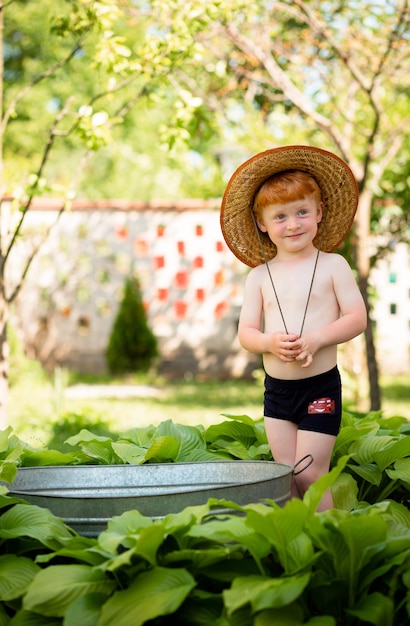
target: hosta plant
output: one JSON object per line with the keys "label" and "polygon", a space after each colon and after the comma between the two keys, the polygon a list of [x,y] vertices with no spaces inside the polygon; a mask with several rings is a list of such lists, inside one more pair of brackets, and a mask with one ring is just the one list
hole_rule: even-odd
{"label": "hosta plant", "polygon": [[[391,501],[361,507],[355,512],[332,510],[321,513],[315,512],[322,495],[340,475],[350,458],[342,457],[332,471],[312,486],[303,500],[291,500],[281,509],[274,501],[240,506],[232,502],[211,501],[153,521],[132,510],[111,519],[106,530],[95,538],[81,537],[46,510],[21,502],[4,494],[0,499],[0,625],[23,626],[127,626],[180,624],[190,626],[302,626],[357,626],[361,624],[380,626],[406,626],[410,619],[410,514],[406,507]],[[231,513],[215,513],[223,507]]]}

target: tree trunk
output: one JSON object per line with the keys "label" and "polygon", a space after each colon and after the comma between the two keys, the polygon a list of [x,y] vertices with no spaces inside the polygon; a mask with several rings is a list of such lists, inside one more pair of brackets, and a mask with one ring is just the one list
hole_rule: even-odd
{"label": "tree trunk", "polygon": [[380,410],[381,406],[381,399],[378,368],[374,339],[373,328],[373,323],[370,317],[370,307],[368,293],[368,285],[370,270],[370,263],[368,245],[370,233],[370,223],[371,195],[369,191],[364,189],[360,195],[356,226],[357,238],[357,246],[356,251],[357,257],[358,281],[359,287],[367,309],[368,321],[365,333],[366,356],[370,399],[370,410]]}
{"label": "tree trunk", "polygon": [[381,407],[381,396],[379,382],[379,370],[376,355],[373,329],[373,322],[370,317],[370,308],[368,298],[368,282],[366,276],[359,276],[359,288],[364,299],[368,315],[368,320],[367,327],[365,331],[365,340],[368,377],[370,400],[370,410],[379,411]]}

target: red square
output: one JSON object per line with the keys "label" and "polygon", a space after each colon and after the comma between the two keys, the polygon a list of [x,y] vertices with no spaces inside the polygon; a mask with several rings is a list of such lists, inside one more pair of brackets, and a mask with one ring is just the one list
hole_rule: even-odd
{"label": "red square", "polygon": [[157,297],[159,301],[167,301],[169,292],[167,288],[158,288],[157,293]]}
{"label": "red square", "polygon": [[181,289],[185,289],[186,287],[187,289],[189,276],[187,271],[186,270],[182,270],[182,271],[177,272],[175,276],[175,282],[176,288]]}
{"label": "red square", "polygon": [[165,265],[165,257],[163,256],[156,256],[158,257],[154,257],[154,268],[157,269],[163,268]]}
{"label": "red square", "polygon": [[174,309],[177,319],[185,319],[188,305],[186,304],[188,303],[182,300],[176,300],[174,303]]}
{"label": "red square", "polygon": [[199,302],[203,302],[205,299],[205,291],[203,288],[200,288],[196,289],[196,300]]}
{"label": "red square", "polygon": [[228,304],[225,302],[219,302],[216,306],[214,311],[214,315],[216,319],[218,319],[222,318],[225,314],[228,308]]}

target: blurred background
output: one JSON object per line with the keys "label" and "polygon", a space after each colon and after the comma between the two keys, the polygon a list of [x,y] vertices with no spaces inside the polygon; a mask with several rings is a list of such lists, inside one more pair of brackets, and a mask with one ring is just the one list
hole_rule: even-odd
{"label": "blurred background", "polygon": [[219,228],[219,203],[228,179],[239,164],[260,150],[287,144],[311,144],[337,153],[352,167],[361,195],[355,224],[340,253],[349,260],[370,313],[366,335],[340,348],[340,358],[347,410],[409,416],[410,295],[409,216],[409,16],[406,2],[290,2],[192,0],[114,1],[15,0],[2,6],[2,77],[0,261],[0,424],[44,446],[57,425],[92,423],[116,430],[169,418],[200,423],[219,419],[222,413],[248,414],[259,419],[262,408],[262,374],[259,360],[240,349],[235,333],[246,271],[227,249]]}

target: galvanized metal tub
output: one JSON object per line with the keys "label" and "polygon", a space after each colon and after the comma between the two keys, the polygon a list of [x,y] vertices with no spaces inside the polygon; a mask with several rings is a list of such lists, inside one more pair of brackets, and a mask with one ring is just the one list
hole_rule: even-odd
{"label": "galvanized metal tub", "polygon": [[218,461],[214,462],[148,464],[142,465],[46,466],[19,468],[15,479],[9,487],[11,493],[32,503],[49,509],[80,534],[93,536],[105,529],[109,519],[126,511],[134,509],[151,518],[160,518],[170,513],[178,512],[189,506],[204,504],[211,498],[231,500],[241,505],[260,501],[269,498],[282,505],[289,499],[292,476],[295,468],[288,465],[266,461]]}

